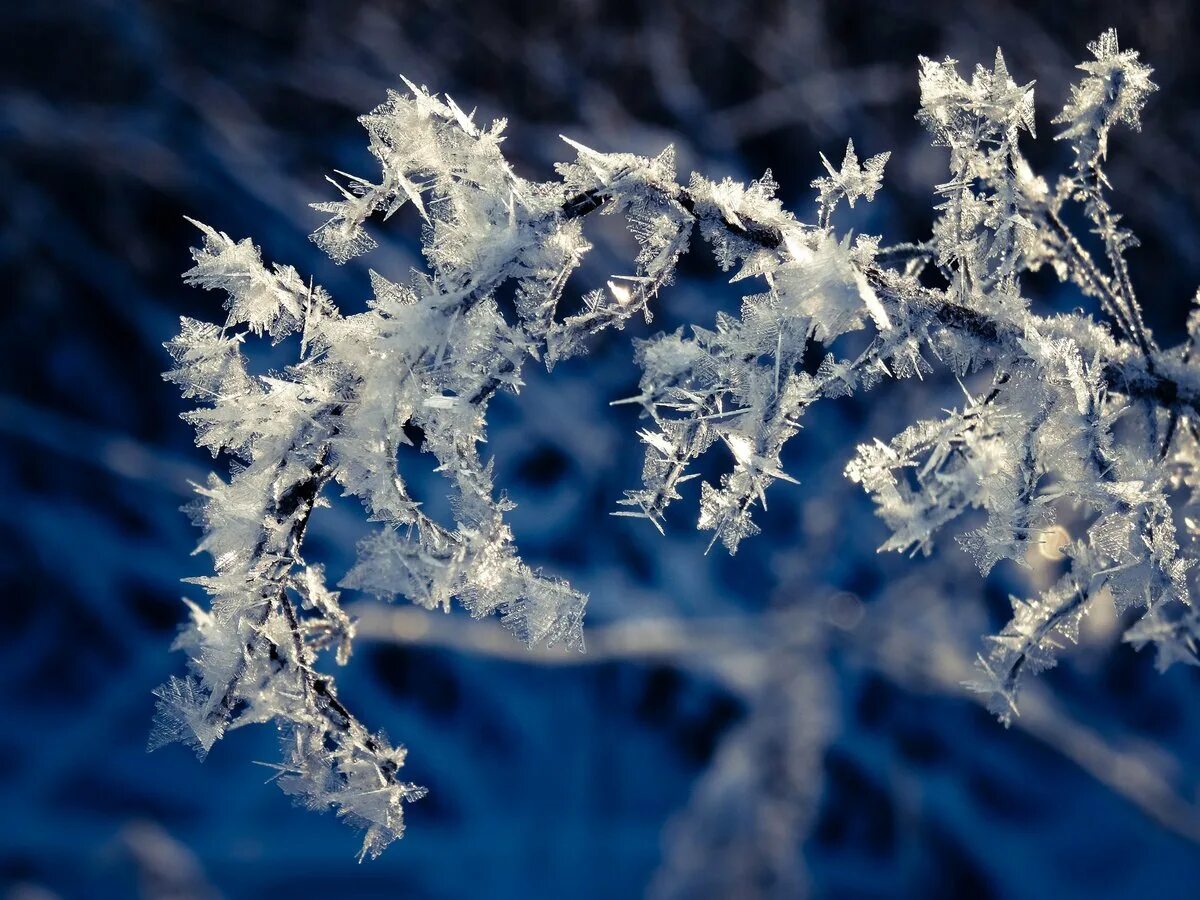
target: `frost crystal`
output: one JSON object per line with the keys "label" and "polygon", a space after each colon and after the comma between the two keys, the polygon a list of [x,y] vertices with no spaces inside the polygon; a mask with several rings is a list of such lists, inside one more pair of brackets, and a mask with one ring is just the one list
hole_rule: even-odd
{"label": "frost crystal", "polygon": [[831,214],[839,199],[844,196],[852,209],[857,199],[864,196],[870,203],[882,185],[884,167],[891,155],[888,151],[871,157],[864,166],[860,165],[854,149],[853,141],[849,141],[840,170],[835,170],[823,153],[819,156],[829,176],[816,178],[810,185],[819,190],[819,205]]}
{"label": "frost crystal", "polygon": [[[958,538],[985,574],[1004,559],[1021,565],[1053,526],[1068,531],[1062,578],[1038,597],[1013,600],[1013,618],[980,656],[977,683],[1003,720],[1015,715],[1022,677],[1051,666],[1091,604],[1105,598],[1142,616],[1126,638],[1159,647],[1159,665],[1197,661],[1198,618],[1189,605],[1200,474],[1200,377],[1195,364],[1196,314],[1183,346],[1161,350],[1143,323],[1124,253],[1135,241],[1110,206],[1102,163],[1112,123],[1137,125],[1151,71],[1106,32],[1061,118],[1076,161],[1052,191],[1024,157],[1018,139],[1034,131],[1032,85],[1014,82],[1001,54],[966,81],[951,61],[920,60],[921,120],[950,157],[929,241],[891,245],[838,232],[832,220],[840,200],[874,199],[888,153],[860,162],[851,143],[838,171],[822,156],[817,225],[803,224],[781,206],[770,173],[748,186],[695,174],[681,185],[671,148],[654,157],[602,152],[568,141],[576,155],[547,183],[517,177],[500,152],[504,122],[483,126],[456,104],[411,84],[361,119],[382,172],[377,181],[339,173],[339,198],[316,206],[332,216],[312,237],[338,263],[376,246],[365,226],[410,205],[423,220],[427,270],[401,281],[370,271],[373,297],[366,312],[344,316],[328,293],[287,266],[265,267],[257,247],[206,227],[187,282],[225,292],[224,326],[185,319],[168,348],[176,365],[166,377],[203,405],[188,414],[202,446],[234,457],[228,481],[212,475],[193,510],[214,571],[194,581],[211,597],[176,642],[190,656],[189,673],[159,688],[159,726],[152,743],[181,738],[204,753],[232,727],[274,720],[283,734],[279,785],[317,809],[330,807],[367,832],[363,852],[374,856],[403,831],[403,805],[424,791],[398,777],[406,752],[358,723],[318,664],[326,650],[345,664],[355,633],[321,567],[304,563],[302,546],[310,517],[335,482],[378,526],[340,586],[443,610],[458,602],[476,617],[494,614],[527,641],[580,646],[585,596],[520,559],[504,514],[511,508],[482,455],[490,400],[500,391],[519,392],[526,359],[554,363],[587,350],[590,336],[651,312],[697,233],[733,281],[753,284],[738,313],[634,343],[641,377],[635,403],[645,416],[643,483],[620,500],[618,514],[646,519],[659,529],[699,456],[724,453],[727,473],[699,487],[699,525],[732,552],[760,529],[753,519],[776,481],[789,481],[780,455],[813,404],[871,388],[885,378],[920,379],[938,364],[986,383],[955,409],[858,448],[845,473],[870,494],[891,533],[882,549],[929,553],[941,529],[973,509],[983,522]],[[622,216],[639,245],[632,267],[586,293],[578,313],[558,314],[568,280],[590,249],[582,224],[593,213]],[[1044,265],[1098,303],[1103,322],[1085,314],[1039,316],[1023,292],[1022,275]],[[431,519],[397,473],[398,454],[431,453],[448,483],[454,521]],[[269,376],[250,375],[241,348],[250,336],[300,337],[297,362]],[[1105,259],[1094,259],[1063,221],[1066,205],[1077,203],[1104,245]]]}
{"label": "frost crystal", "polygon": [[1107,155],[1107,134],[1112,125],[1121,121],[1134,130],[1140,130],[1140,114],[1148,97],[1157,87],[1150,79],[1152,68],[1140,62],[1136,51],[1119,51],[1116,29],[1109,29],[1087,47],[1095,59],[1077,66],[1090,76],[1072,87],[1070,100],[1054,122],[1068,126],[1058,137],[1072,141],[1081,160],[1090,164],[1096,157],[1103,158]]}

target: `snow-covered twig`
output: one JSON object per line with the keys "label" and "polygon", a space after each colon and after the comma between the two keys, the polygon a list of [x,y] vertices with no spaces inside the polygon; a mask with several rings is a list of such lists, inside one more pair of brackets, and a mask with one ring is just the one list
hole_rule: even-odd
{"label": "snow-covered twig", "polygon": [[[516,175],[500,151],[504,122],[483,126],[458,104],[410,83],[362,119],[381,170],[379,182],[339,172],[337,199],[314,205],[331,217],[311,238],[339,264],[376,248],[367,225],[411,206],[424,223],[425,270],[400,283],[374,271],[368,311],[344,316],[328,293],[287,266],[266,267],[256,246],[205,226],[187,281],[226,292],[224,325],[187,320],[168,347],[177,365],[167,376],[202,407],[186,414],[204,447],[235,457],[229,482],[212,476],[195,511],[215,573],[197,580],[212,597],[176,644],[189,652],[191,672],[161,687],[159,741],[181,737],[204,753],[231,727],[274,720],[283,728],[282,787],[367,829],[364,853],[374,854],[403,832],[402,805],[424,791],[397,778],[405,752],[359,723],[315,664],[327,648],[346,662],[355,626],[301,547],[310,518],[333,483],[360,500],[377,529],[340,586],[447,610],[456,599],[477,617],[495,612],[530,644],[581,646],[585,595],[522,561],[504,516],[511,506],[480,454],[490,402],[499,391],[519,392],[524,361],[556,362],[586,352],[592,336],[652,312],[697,232],[732,279],[758,285],[736,316],[635,342],[646,451],[642,488],[627,492],[620,513],[648,519],[658,528],[697,459],[718,446],[728,453],[731,470],[701,487],[699,524],[732,552],[759,528],[753,519],[775,481],[791,481],[781,457],[810,406],[896,379],[922,378],[939,362],[961,379],[987,369],[993,386],[984,398],[860,448],[845,472],[872,495],[893,534],[884,548],[930,552],[936,533],[971,508],[985,511],[987,522],[960,538],[985,574],[1001,559],[1017,561],[1056,518],[1058,501],[1071,501],[1092,517],[1065,550],[1071,571],[1044,597],[1015,603],[1016,615],[980,660],[978,686],[1005,720],[1016,713],[1021,674],[1047,666],[1092,597],[1104,594],[1146,616],[1129,639],[1160,645],[1160,659],[1196,661],[1188,582],[1196,528],[1188,524],[1181,547],[1170,502],[1175,487],[1195,488],[1200,377],[1187,345],[1162,351],[1144,326],[1123,252],[1132,244],[1108,204],[1102,165],[1112,124],[1134,124],[1150,85],[1148,68],[1106,32],[1062,116],[1077,164],[1052,193],[1018,146],[1034,126],[1032,85],[1014,82],[1000,53],[965,81],[952,61],[920,60],[921,120],[951,155],[930,239],[881,249],[879,238],[838,233],[836,211],[880,190],[888,153],[860,160],[850,144],[838,170],[825,159],[816,225],[804,224],[780,205],[770,173],[748,185],[696,175],[680,183],[671,147],[654,157],[599,152],[569,140],[577,159],[558,165],[558,179],[538,183]],[[622,215],[640,248],[632,268],[585,295],[581,311],[563,316],[559,303],[590,246],[583,225],[593,215]],[[1044,265],[1098,299],[1120,334],[1084,315],[1039,315],[1023,292],[1022,276]],[[396,472],[399,454],[432,453],[448,483],[454,522],[433,519]],[[261,336],[300,339],[298,360],[282,372],[254,375],[241,344]],[[1065,227],[1062,208],[1078,201],[1105,242],[1106,273]]]}

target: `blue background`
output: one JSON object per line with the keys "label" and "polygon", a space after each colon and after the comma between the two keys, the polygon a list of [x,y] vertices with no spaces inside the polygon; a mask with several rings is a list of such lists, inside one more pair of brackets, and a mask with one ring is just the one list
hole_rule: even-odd
{"label": "blue background", "polygon": [[[419,225],[407,214],[376,230],[381,250],[339,269],[308,243],[331,169],[374,174],[356,119],[405,76],[510,123],[505,150],[522,176],[545,179],[570,154],[560,132],[598,149],[655,153],[674,141],[682,170],[749,180],[772,168],[786,206],[811,221],[819,150],[836,162],[851,136],[863,157],[892,149],[884,191],[838,224],[896,241],[925,237],[945,163],[915,122],[917,54],[989,63],[999,43],[1017,80],[1038,79],[1040,141],[1029,156],[1052,173],[1067,162],[1049,124],[1089,40],[1110,24],[1157,69],[1143,134],[1114,137],[1110,170],[1119,207],[1145,244],[1131,259],[1150,323],[1165,343],[1176,340],[1200,273],[1200,72],[1197,12],[1178,0],[1131,4],[662,2],[651,5],[572,3],[121,3],[81,2],[5,5],[0,12],[0,282],[3,286],[0,484],[0,892],[15,897],[630,897],[653,885],[664,896],[796,896],[781,870],[795,866],[816,896],[1194,896],[1200,871],[1200,718],[1195,670],[1154,674],[1151,658],[1118,644],[1119,625],[1095,615],[1077,649],[1031,693],[1030,717],[1006,731],[957,686],[984,633],[1003,623],[1009,595],[1052,573],[999,569],[985,583],[950,539],[927,561],[875,555],[886,535],[864,496],[840,476],[855,445],[962,400],[946,373],[815,409],[785,459],[801,485],[777,484],[760,535],[731,559],[694,530],[696,487],[672,513],[668,535],[607,513],[640,476],[636,410],[606,405],[635,391],[629,339],[736,308],[738,297],[698,245],[650,326],[635,324],[549,375],[530,363],[522,396],[495,401],[489,452],[516,502],[512,525],[525,556],[591,592],[588,625],[604,648],[608,627],[666,621],[675,645],[549,662],[523,657],[495,636],[500,626],[451,619],[402,641],[361,640],[339,683],[346,703],[411,749],[407,774],[432,792],[409,810],[409,834],[375,862],[356,864],[357,837],[333,818],[296,810],[253,761],[276,758],[271,727],[233,733],[202,764],[178,745],[147,755],[153,688],[184,665],[167,647],[183,615],[181,577],[205,573],[207,558],[189,556],[197,537],[178,508],[213,464],[177,416],[186,406],[160,377],[179,314],[219,319],[218,297],[181,286],[194,216],[317,278],[348,312],[364,306],[367,264],[399,280],[419,259]],[[354,505],[338,500],[314,518],[308,551],[339,575],[365,527]],[[601,222],[579,293],[629,269],[629,240]],[[1069,310],[1084,302],[1040,275],[1027,284],[1041,311]],[[438,481],[415,460],[410,474],[436,504]]]}

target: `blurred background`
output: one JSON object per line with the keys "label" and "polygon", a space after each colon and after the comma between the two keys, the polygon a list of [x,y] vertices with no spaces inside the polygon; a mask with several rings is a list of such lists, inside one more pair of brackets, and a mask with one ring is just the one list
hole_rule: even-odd
{"label": "blurred background", "polygon": [[[179,315],[219,319],[219,298],[180,284],[195,235],[184,214],[262,245],[265,259],[294,264],[354,312],[368,297],[367,264],[398,280],[419,261],[418,224],[405,214],[375,231],[381,249],[338,269],[306,239],[322,218],[306,204],[332,196],[322,177],[335,168],[371,177],[376,170],[356,120],[404,76],[509,123],[506,153],[524,177],[551,178],[553,161],[572,158],[560,132],[598,149],[655,153],[674,142],[682,170],[749,180],[771,167],[786,205],[811,222],[820,150],[837,162],[849,137],[863,156],[892,150],[880,198],[838,224],[895,241],[924,238],[946,162],[915,122],[917,54],[990,64],[999,44],[1017,81],[1037,80],[1039,144],[1029,154],[1051,176],[1068,162],[1050,127],[1087,42],[1111,25],[1157,69],[1143,134],[1114,134],[1110,170],[1119,208],[1144,245],[1130,257],[1151,326],[1166,343],[1177,341],[1200,274],[1200,8],[1184,0],[1133,3],[953,2],[559,2],[116,2],[5,3],[0,11],[0,354],[0,591],[0,897],[413,897],[996,897],[1195,896],[1200,870],[1200,682],[1194,669],[1155,674],[1151,659],[1120,644],[1117,618],[1098,609],[1064,663],[1026,691],[1022,716],[1006,731],[961,686],[984,634],[1007,619],[1009,593],[1028,593],[1056,576],[1053,554],[979,578],[970,560],[948,539],[929,560],[875,555],[886,535],[864,495],[840,476],[855,445],[962,400],[946,373],[815,408],[785,461],[802,485],[777,484],[760,535],[730,559],[694,529],[697,489],[673,510],[666,538],[641,521],[608,517],[623,489],[637,486],[642,461],[634,409],[606,405],[635,391],[629,339],[736,308],[739,295],[698,247],[653,322],[609,335],[550,377],[530,363],[522,396],[494,402],[490,445],[524,557],[590,592],[587,656],[525,653],[497,625],[344,596],[362,621],[354,658],[338,680],[346,703],[411,750],[406,775],[431,791],[408,811],[409,834],[374,863],[356,864],[357,836],[333,818],[295,809],[253,761],[277,758],[273,728],[235,731],[201,764],[182,746],[145,753],[156,686],[185,663],[167,648],[183,615],[181,578],[207,570],[181,506],[215,461],[193,447],[182,400],[160,377]],[[365,523],[354,505],[338,501],[314,517],[307,554],[344,573]],[[627,244],[601,233],[578,290],[630,269]],[[1084,301],[1045,279],[1028,282],[1039,310],[1070,310]]]}

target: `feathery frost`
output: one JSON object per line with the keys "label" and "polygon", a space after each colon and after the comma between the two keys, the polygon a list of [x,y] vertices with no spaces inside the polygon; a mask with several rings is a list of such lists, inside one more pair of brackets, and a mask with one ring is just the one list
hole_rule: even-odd
{"label": "feathery frost", "polygon": [[[711,451],[728,456],[728,474],[699,487],[699,525],[732,552],[760,529],[753,519],[776,481],[788,481],[780,455],[812,404],[869,389],[886,378],[918,380],[938,366],[991,381],[959,407],[858,448],[845,473],[870,494],[891,534],[882,549],[929,553],[940,530],[973,509],[983,522],[958,537],[985,574],[1003,559],[1020,564],[1060,519],[1071,529],[1061,580],[1039,596],[1013,600],[1013,619],[980,655],[977,683],[1003,720],[1015,715],[1023,676],[1050,667],[1094,601],[1138,611],[1128,641],[1158,647],[1160,665],[1196,661],[1198,622],[1190,601],[1200,454],[1200,377],[1193,359],[1200,314],[1193,315],[1185,345],[1161,350],[1143,323],[1124,254],[1136,242],[1111,209],[1102,166],[1112,125],[1132,125],[1152,89],[1150,70],[1105,32],[1060,118],[1075,164],[1053,184],[1033,172],[1018,143],[1034,133],[1033,86],[1014,82],[1000,53],[966,81],[953,61],[919,60],[920,119],[950,156],[928,241],[890,245],[835,229],[834,211],[880,191],[888,152],[860,161],[851,142],[839,170],[822,157],[816,224],[804,224],[782,208],[769,172],[750,185],[693,174],[681,184],[671,148],[653,158],[597,151],[578,144],[553,181],[517,177],[500,152],[504,122],[483,126],[456,104],[409,83],[361,120],[382,171],[377,181],[339,173],[338,199],[315,205],[331,217],[311,238],[339,263],[375,248],[371,232],[408,203],[423,220],[426,270],[402,279],[370,271],[373,297],[366,312],[344,316],[328,293],[287,266],[265,266],[256,247],[200,224],[203,241],[185,281],[226,294],[224,326],[185,319],[168,348],[176,365],[166,377],[202,406],[187,414],[201,445],[232,458],[228,481],[212,475],[193,510],[214,570],[195,581],[209,596],[176,643],[189,654],[189,672],[159,688],[159,725],[152,743],[182,738],[203,754],[232,727],[274,721],[281,732],[280,786],[314,808],[331,808],[366,832],[363,854],[375,855],[403,832],[403,806],[425,792],[398,777],[406,751],[358,722],[318,663],[327,650],[340,665],[349,659],[355,629],[319,566],[305,564],[302,545],[310,517],[334,487],[358,498],[376,529],[339,586],[447,610],[457,601],[476,617],[494,614],[528,642],[582,647],[583,594],[521,560],[504,515],[511,507],[482,455],[490,400],[500,391],[519,393],[525,361],[555,362],[587,351],[589,338],[652,310],[697,237],[747,291],[740,313],[634,343],[642,380],[633,398],[645,417],[643,483],[619,500],[617,514],[647,519],[659,529],[698,457]],[[623,216],[640,249],[631,266],[585,294],[579,313],[558,315],[568,280],[590,248],[582,226],[592,213]],[[1023,291],[1022,274],[1046,266],[1098,303],[1098,315],[1039,315]],[[399,454],[432,453],[452,501],[453,522],[432,520],[396,472]],[[249,374],[241,348],[251,335],[277,341],[299,335],[298,361],[269,377]],[[1063,222],[1068,204],[1078,204],[1103,243],[1106,258],[1094,259]],[[805,369],[815,345],[824,361]]]}

